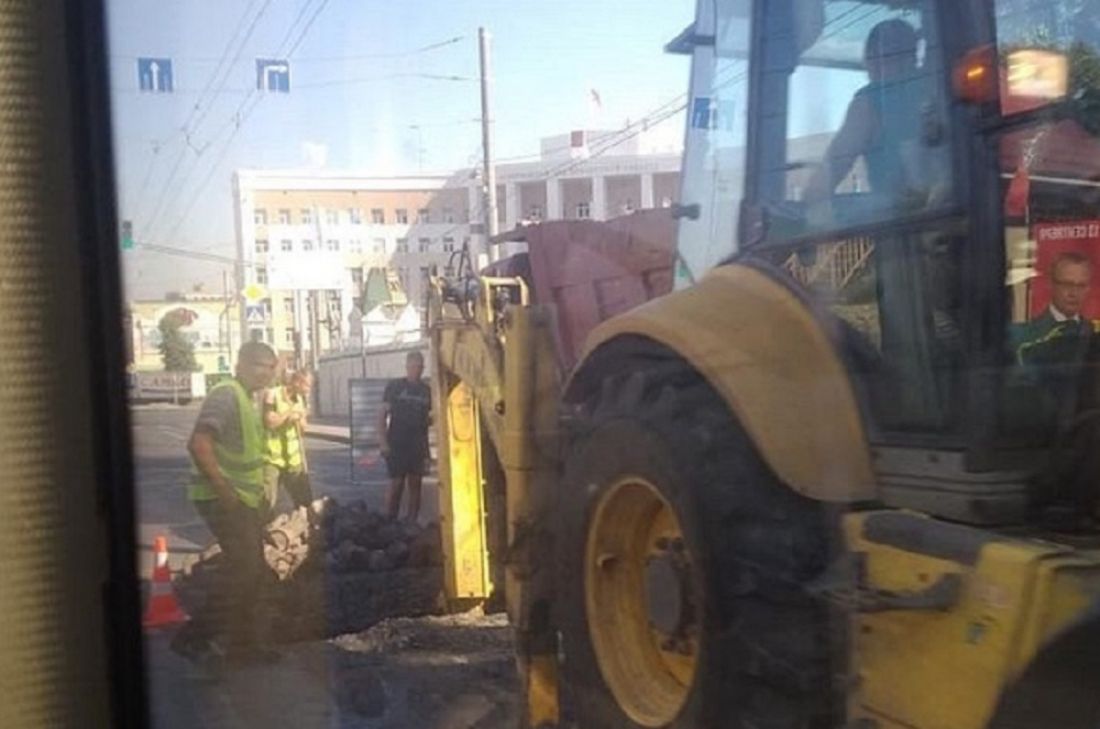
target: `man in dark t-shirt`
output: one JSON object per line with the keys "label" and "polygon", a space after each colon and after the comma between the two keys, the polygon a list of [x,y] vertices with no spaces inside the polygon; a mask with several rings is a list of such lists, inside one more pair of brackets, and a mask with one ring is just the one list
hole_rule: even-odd
{"label": "man in dark t-shirt", "polygon": [[407,487],[409,495],[408,519],[413,522],[417,521],[420,505],[422,475],[428,455],[428,429],[430,421],[431,397],[429,388],[422,380],[425,359],[419,351],[412,351],[406,357],[406,377],[391,381],[385,389],[384,400],[378,423],[381,451],[386,460],[391,481],[386,507],[388,517],[394,519],[398,516],[403,493]]}

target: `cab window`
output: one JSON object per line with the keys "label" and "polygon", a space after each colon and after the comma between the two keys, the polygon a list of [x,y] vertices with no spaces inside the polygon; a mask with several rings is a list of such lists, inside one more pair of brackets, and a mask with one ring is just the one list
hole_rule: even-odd
{"label": "cab window", "polygon": [[963,232],[950,210],[953,194],[941,54],[934,20],[927,3],[887,4],[827,0],[823,2],[772,3],[769,7],[761,73],[762,114],[755,134],[758,158],[749,164],[750,192],[762,221],[756,251],[784,271],[836,318],[857,386],[865,392],[872,422],[880,432],[911,430],[946,432],[958,422],[959,387],[963,363],[963,315],[959,279]]}
{"label": "cab window", "polygon": [[733,253],[743,181],[747,127],[750,0],[727,0],[723,2],[699,3],[700,12],[692,31],[694,38],[713,38],[713,42],[693,43],[691,86],[686,112],[687,120],[681,194],[681,200],[694,208],[692,214],[681,216],[678,228],[678,259],[675,274],[677,288],[690,285],[711,267]]}
{"label": "cab window", "polygon": [[769,6],[763,58],[758,202],[768,211],[767,239],[774,242],[870,225],[946,208],[953,198],[942,53],[930,3],[875,3],[827,0],[823,2],[774,3]]}

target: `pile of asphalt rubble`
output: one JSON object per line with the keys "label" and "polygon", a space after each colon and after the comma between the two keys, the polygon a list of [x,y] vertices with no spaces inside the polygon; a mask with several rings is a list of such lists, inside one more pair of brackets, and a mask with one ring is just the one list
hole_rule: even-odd
{"label": "pile of asphalt rubble", "polygon": [[[328,497],[278,517],[266,529],[265,559],[271,570],[259,595],[261,631],[274,641],[305,640],[361,631],[385,619],[400,616],[414,617],[442,611],[442,555],[440,530],[437,523],[422,525],[392,520],[369,510],[362,500],[343,505]],[[188,567],[177,585],[183,605],[193,609],[205,598],[221,567],[221,552],[215,545]]]}

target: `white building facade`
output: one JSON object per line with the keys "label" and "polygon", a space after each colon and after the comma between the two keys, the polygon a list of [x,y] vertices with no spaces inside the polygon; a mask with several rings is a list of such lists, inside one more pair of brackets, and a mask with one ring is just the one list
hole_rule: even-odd
{"label": "white building facade", "polygon": [[[362,324],[374,321],[360,299],[370,269],[388,269],[400,279],[411,305],[423,308],[427,273],[433,265],[444,269],[468,243],[475,266],[487,260],[488,244],[484,223],[485,197],[479,169],[464,169],[450,174],[385,177],[338,172],[241,170],[235,174],[233,187],[240,288],[256,283],[267,289],[267,298],[242,309],[242,328],[248,338],[266,341],[282,353],[300,357],[311,348],[311,299],[318,302],[320,353],[363,346]],[[642,209],[672,206],[679,198],[681,157],[677,151],[646,152],[641,138],[608,131],[578,131],[541,140],[540,154],[527,161],[504,161],[496,166],[499,232],[546,220],[604,220]]]}
{"label": "white building facade", "polygon": [[426,275],[432,266],[444,267],[470,238],[468,207],[468,175],[426,175],[386,177],[312,171],[267,171],[243,170],[236,173],[233,187],[241,289],[255,282],[267,289],[267,299],[244,309],[244,328],[250,338],[265,340],[282,353],[301,354],[311,349],[311,290],[318,305],[320,352],[343,349],[355,344],[352,324],[361,311],[363,285],[371,268],[389,269],[398,275],[410,302],[419,305],[426,294]]}

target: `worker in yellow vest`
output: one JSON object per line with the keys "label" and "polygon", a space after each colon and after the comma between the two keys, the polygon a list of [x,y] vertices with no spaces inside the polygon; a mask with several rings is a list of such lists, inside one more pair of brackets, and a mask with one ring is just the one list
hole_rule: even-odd
{"label": "worker in yellow vest", "polygon": [[312,492],[308,472],[303,434],[308,413],[307,398],[312,386],[312,378],[308,372],[300,370],[292,373],[286,378],[285,384],[267,389],[264,400],[264,423],[266,431],[266,448],[264,472],[264,484],[266,505],[269,510],[273,510],[278,498],[278,489],[281,484],[285,488],[295,507],[308,506],[312,501]]}
{"label": "worker in yellow vest", "polygon": [[263,507],[264,430],[254,395],[271,383],[278,358],[266,343],[248,342],[240,348],[235,377],[213,387],[203,402],[188,447],[194,465],[189,497],[221,547],[222,561],[205,602],[172,640],[172,649],[190,659],[223,658],[231,666],[277,661],[278,654],[260,646],[256,632],[256,596],[267,568],[263,551],[263,525],[260,511]]}

